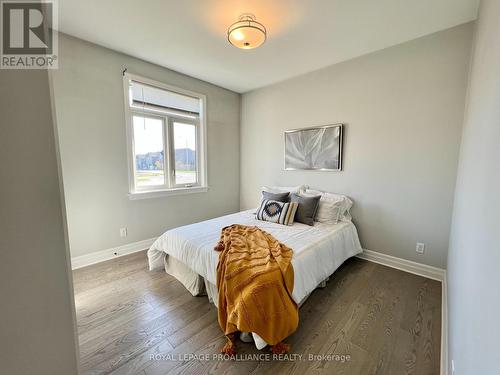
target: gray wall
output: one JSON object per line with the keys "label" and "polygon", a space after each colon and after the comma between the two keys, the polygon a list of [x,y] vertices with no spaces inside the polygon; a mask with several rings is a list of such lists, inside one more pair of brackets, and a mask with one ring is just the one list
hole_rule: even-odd
{"label": "gray wall", "polygon": [[[240,95],[213,85],[72,37],[60,34],[59,70],[54,71],[53,79],[59,134],[71,253],[73,257],[158,236],[166,229],[234,212],[239,209],[239,117]],[[131,201],[128,197],[128,175],[122,73],[124,68],[133,73],[206,95],[208,111],[208,171],[209,193],[202,193]],[[119,227],[128,227],[128,237],[120,238]]]}
{"label": "gray wall", "polygon": [[456,375],[467,374],[493,374],[499,372],[498,357],[500,330],[499,314],[500,308],[500,232],[499,228],[500,202],[500,20],[500,2],[496,0],[482,0],[480,10],[473,56],[464,129],[460,157],[448,261],[449,359],[455,361]]}
{"label": "gray wall", "polygon": [[74,333],[74,306],[69,271],[69,256],[65,244],[65,237],[52,116],[48,75],[46,71],[0,70],[0,226],[1,230],[0,241],[0,374],[76,375],[77,360],[76,339]]}
{"label": "gray wall", "polygon": [[[355,200],[353,213],[364,248],[440,267],[445,266],[462,123],[473,24],[466,24],[336,65],[245,94],[242,98],[241,133],[241,208],[250,208],[258,202],[261,186],[267,184],[293,185],[302,183],[325,190],[347,194]],[[283,171],[283,130],[327,124],[346,122],[344,162],[345,170],[341,172]],[[416,242],[426,242],[426,253],[419,256],[415,251]]]}

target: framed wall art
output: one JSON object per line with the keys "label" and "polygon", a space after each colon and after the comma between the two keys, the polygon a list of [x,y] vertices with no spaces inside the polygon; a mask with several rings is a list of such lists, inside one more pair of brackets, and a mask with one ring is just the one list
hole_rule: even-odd
{"label": "framed wall art", "polygon": [[343,123],[323,126],[305,128],[285,131],[285,147],[284,164],[285,170],[311,170],[334,171],[342,171],[342,165],[343,129]]}

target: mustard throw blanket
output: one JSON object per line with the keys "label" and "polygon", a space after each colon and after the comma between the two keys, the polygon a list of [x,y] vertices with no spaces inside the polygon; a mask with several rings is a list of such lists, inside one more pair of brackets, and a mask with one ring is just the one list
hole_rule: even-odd
{"label": "mustard throw blanket", "polygon": [[234,224],[223,229],[220,240],[215,249],[220,252],[217,270],[217,285],[219,293],[219,304],[218,317],[219,323],[232,345],[230,334],[238,331],[245,332],[255,332],[270,345],[276,345],[295,331],[298,325],[298,307],[291,297],[293,289],[294,278],[293,267],[291,263],[292,250],[279,242],[269,234],[256,227],[252,227]]}

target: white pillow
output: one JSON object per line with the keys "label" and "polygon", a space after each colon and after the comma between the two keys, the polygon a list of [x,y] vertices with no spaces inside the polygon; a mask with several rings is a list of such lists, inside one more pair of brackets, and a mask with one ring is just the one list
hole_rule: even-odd
{"label": "white pillow", "polygon": [[315,218],[315,221],[330,224],[336,224],[340,221],[349,221],[353,218],[350,213],[350,209],[354,203],[347,197],[348,196],[315,190],[307,189],[305,195],[315,196],[320,195],[321,196]]}
{"label": "white pillow", "polygon": [[299,185],[297,186],[290,187],[272,186],[264,186],[262,187],[262,191],[264,191],[272,193],[279,193],[283,192],[298,193],[304,192],[309,187],[305,185]]}

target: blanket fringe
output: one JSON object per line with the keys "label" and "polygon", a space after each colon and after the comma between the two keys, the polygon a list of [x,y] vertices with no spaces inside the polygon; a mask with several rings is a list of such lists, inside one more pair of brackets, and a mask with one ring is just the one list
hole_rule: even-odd
{"label": "blanket fringe", "polygon": [[279,354],[277,355],[289,353],[288,352],[290,351],[290,345],[287,344],[282,342],[279,342],[278,344],[271,346],[270,350],[271,350],[273,354]]}
{"label": "blanket fringe", "polygon": [[214,246],[214,250],[220,252],[224,250],[225,248],[223,241],[219,241],[215,247]]}
{"label": "blanket fringe", "polygon": [[[222,353],[228,355],[233,356],[237,354],[236,346],[234,341],[236,337],[233,333],[228,335],[226,335],[227,341],[220,351]],[[280,342],[275,345],[270,346],[270,351],[274,354],[280,355],[288,353],[290,350],[290,345]]]}
{"label": "blanket fringe", "polygon": [[234,335],[226,335],[227,341],[225,345],[223,347],[220,352],[227,355],[235,355],[237,354],[236,347],[233,340],[235,339]]}

